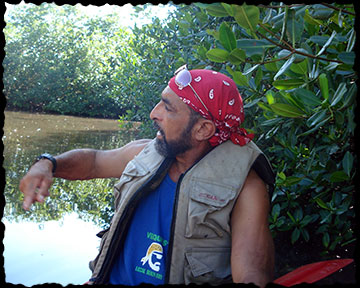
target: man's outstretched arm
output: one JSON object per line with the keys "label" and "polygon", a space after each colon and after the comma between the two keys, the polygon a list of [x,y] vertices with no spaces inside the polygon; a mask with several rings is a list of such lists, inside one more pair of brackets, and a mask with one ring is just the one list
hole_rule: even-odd
{"label": "man's outstretched arm", "polygon": [[71,180],[85,180],[97,178],[116,178],[120,177],[126,166],[145,146],[151,140],[138,140],[129,143],[121,148],[110,150],[80,149],[72,150],[59,155],[55,157],[57,163],[57,167],[54,176],[52,173],[53,165],[51,161],[47,159],[42,159],[34,164],[27,173],[21,180],[19,186],[20,190],[24,195],[23,208],[28,211],[34,202],[43,202],[45,197],[49,196],[49,189],[52,185],[53,177],[56,177]]}

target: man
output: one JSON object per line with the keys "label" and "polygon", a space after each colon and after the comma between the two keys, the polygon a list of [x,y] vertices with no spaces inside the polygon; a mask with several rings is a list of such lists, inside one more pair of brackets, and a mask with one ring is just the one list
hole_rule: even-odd
{"label": "man", "polygon": [[239,126],[244,120],[243,104],[235,83],[228,76],[209,70],[191,70],[181,67],[163,91],[160,102],[155,106],[150,115],[158,131],[155,139],[134,141],[118,149],[103,151],[87,149],[73,150],[55,157],[44,155],[31,168],[20,183],[20,189],[24,194],[24,208],[28,210],[32,203],[45,201],[53,176],[71,180],[82,179],[121,177],[114,189],[115,197],[115,212],[109,229],[98,234],[102,239],[98,256],[89,264],[93,274],[88,284],[108,283],[113,284],[136,285],[141,283],[164,284],[202,283],[219,284],[232,282],[243,283],[253,283],[262,287],[272,280],[274,265],[274,247],[267,220],[270,203],[269,198],[274,182],[274,175],[266,158],[251,140],[253,136]]}

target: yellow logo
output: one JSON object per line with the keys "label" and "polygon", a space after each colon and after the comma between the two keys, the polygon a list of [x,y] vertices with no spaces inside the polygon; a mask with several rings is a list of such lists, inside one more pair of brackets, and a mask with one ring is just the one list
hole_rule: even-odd
{"label": "yellow logo", "polygon": [[159,262],[155,262],[154,264],[152,259],[154,255],[158,260],[162,259],[163,255],[163,247],[158,243],[154,242],[152,243],[151,243],[147,250],[146,254],[141,260],[142,265],[144,265],[147,261],[151,269],[157,272],[161,269],[160,268],[161,263]]}

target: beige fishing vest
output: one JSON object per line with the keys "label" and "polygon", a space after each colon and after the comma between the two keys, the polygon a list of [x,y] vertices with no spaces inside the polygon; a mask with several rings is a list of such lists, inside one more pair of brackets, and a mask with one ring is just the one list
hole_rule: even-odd
{"label": "beige fishing vest", "polygon": [[[274,180],[271,168],[266,158],[255,144],[251,142],[244,146],[234,145],[231,141],[227,141],[212,150],[180,177],[177,185],[167,262],[167,273],[165,282],[171,284],[207,283],[214,284],[232,282],[230,261],[231,249],[231,235],[230,218],[231,212],[245,180],[250,169],[254,168],[267,184],[272,185]],[[118,256],[118,252],[121,248],[122,239],[126,233],[126,226],[137,203],[145,193],[149,193],[159,185],[171,164],[171,160],[165,159],[156,152],[154,145],[155,141],[151,141],[133,160],[129,162],[114,190],[115,194],[115,212],[110,227],[102,237],[99,254],[95,260],[90,263],[90,267],[93,272],[90,282],[96,284],[107,283],[113,263]]]}

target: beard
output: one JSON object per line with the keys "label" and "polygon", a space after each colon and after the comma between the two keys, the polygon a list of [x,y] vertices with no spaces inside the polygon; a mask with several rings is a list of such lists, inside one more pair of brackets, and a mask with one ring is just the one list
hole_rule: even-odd
{"label": "beard", "polygon": [[156,138],[155,147],[159,154],[165,157],[175,158],[176,156],[184,153],[193,147],[192,143],[192,136],[191,132],[194,125],[191,120],[187,126],[182,132],[178,139],[174,140],[167,141],[163,131],[160,128],[156,122],[154,122],[154,127],[162,134],[162,139]]}

